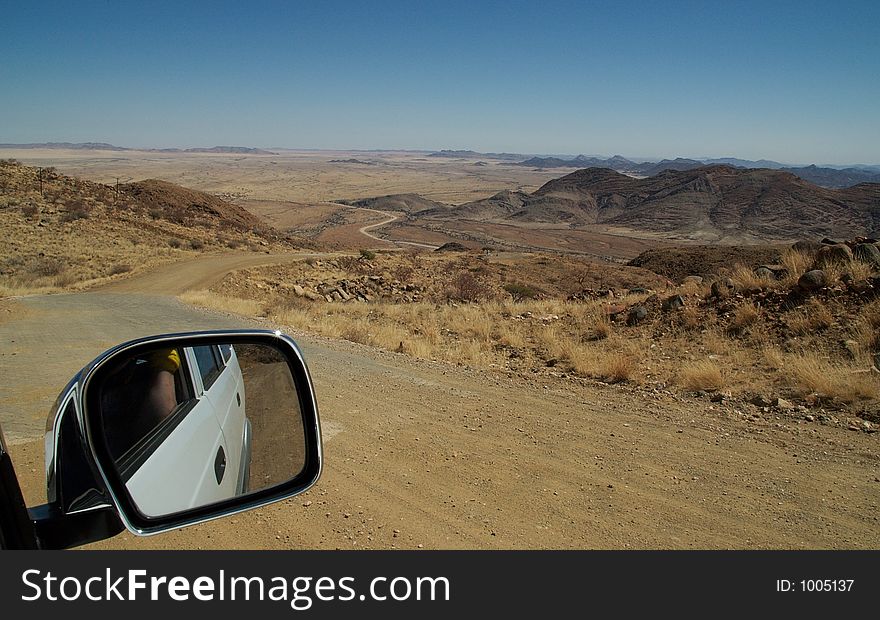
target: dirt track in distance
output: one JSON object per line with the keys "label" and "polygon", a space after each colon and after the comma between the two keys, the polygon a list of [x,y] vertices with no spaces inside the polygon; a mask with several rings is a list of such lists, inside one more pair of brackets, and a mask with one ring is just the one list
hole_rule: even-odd
{"label": "dirt track in distance", "polygon": [[[769,415],[756,422],[727,405],[616,386],[566,380],[534,380],[422,361],[353,344],[296,333],[315,380],[325,439],[325,473],[315,488],[303,496],[245,514],[156,537],[138,538],[125,533],[92,548],[875,548],[880,487],[876,436]],[[92,293],[21,298],[0,325],[0,365],[10,404],[2,420],[29,505],[45,500],[40,411],[43,416],[68,377],[100,350],[127,338],[165,331],[265,324],[191,308],[166,295],[216,282],[227,269],[274,257],[210,258],[170,267]]]}

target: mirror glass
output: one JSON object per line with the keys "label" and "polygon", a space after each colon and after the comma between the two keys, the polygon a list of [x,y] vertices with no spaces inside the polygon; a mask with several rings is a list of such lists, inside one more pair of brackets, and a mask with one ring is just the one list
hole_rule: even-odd
{"label": "mirror glass", "polygon": [[211,504],[286,482],[302,471],[305,465],[305,437],[297,387],[283,352],[265,344],[218,344],[175,347],[173,342],[132,355],[123,354],[106,363],[89,388],[98,390],[97,397],[88,399],[100,408],[101,431],[116,469],[139,512],[149,517],[158,517]]}

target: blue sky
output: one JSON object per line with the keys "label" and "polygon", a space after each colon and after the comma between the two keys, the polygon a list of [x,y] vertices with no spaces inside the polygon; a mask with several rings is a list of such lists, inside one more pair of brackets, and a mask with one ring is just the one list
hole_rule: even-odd
{"label": "blue sky", "polygon": [[466,149],[528,153],[621,154],[635,157],[730,156],[798,163],[880,163],[880,2],[546,2],[295,2],[28,2],[5,3],[0,22],[0,142],[99,141],[138,147],[242,146],[344,149]]}

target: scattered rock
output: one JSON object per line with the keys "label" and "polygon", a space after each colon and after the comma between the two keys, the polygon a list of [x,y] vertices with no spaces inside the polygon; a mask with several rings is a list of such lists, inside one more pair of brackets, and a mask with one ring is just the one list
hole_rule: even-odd
{"label": "scattered rock", "polygon": [[754,274],[759,278],[766,280],[775,280],[774,272],[764,266],[760,266],[754,270]]}
{"label": "scattered rock", "polygon": [[701,285],[704,279],[700,276],[692,275],[685,277],[682,281],[682,285],[693,284],[697,285]]}
{"label": "scattered rock", "polygon": [[305,291],[301,285],[295,284],[293,287],[294,292],[298,297],[302,297],[305,296]]}
{"label": "scattered rock", "polygon": [[635,325],[647,318],[648,312],[647,308],[642,305],[636,305],[629,309],[627,316],[627,325]]}
{"label": "scattered rock", "polygon": [[855,246],[853,253],[855,258],[862,262],[870,265],[875,269],[880,269],[880,249],[874,244],[866,243],[862,243]]}
{"label": "scattered rock", "polygon": [[680,295],[676,294],[667,298],[663,301],[662,308],[666,311],[677,310],[685,306],[684,298]]}
{"label": "scattered rock", "polygon": [[762,395],[756,394],[751,397],[748,402],[758,407],[770,407],[773,403],[769,399]]}
{"label": "scattered rock", "polygon": [[800,290],[807,292],[812,292],[821,289],[827,285],[827,277],[824,271],[816,269],[804,273],[799,279],[797,285]]}
{"label": "scattered rock", "polygon": [[837,243],[833,245],[824,245],[818,251],[816,255],[815,263],[818,268],[828,264],[838,263],[838,264],[851,262],[853,259],[853,253],[848,245],[841,243]]}
{"label": "scattered rock", "polygon": [[780,409],[791,409],[795,407],[795,405],[789,401],[778,397],[773,400],[773,405]]}

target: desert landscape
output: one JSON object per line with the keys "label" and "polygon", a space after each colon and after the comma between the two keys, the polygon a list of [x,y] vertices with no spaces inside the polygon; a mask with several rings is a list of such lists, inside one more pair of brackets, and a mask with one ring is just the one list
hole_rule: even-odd
{"label": "desert landscape", "polygon": [[315,379],[326,442],[326,472],[314,490],[288,502],[167,536],[139,539],[125,533],[95,548],[872,548],[878,528],[880,389],[880,183],[816,185],[802,172],[721,162],[628,168],[632,162],[532,161],[501,154],[458,152],[205,149],[195,152],[66,147],[0,148],[0,223],[9,240],[0,254],[0,361],[16,411],[0,418],[30,503],[46,501],[42,470],[42,421],[58,390],[91,356],[123,339],[165,331],[255,325],[287,330],[302,344]]}

